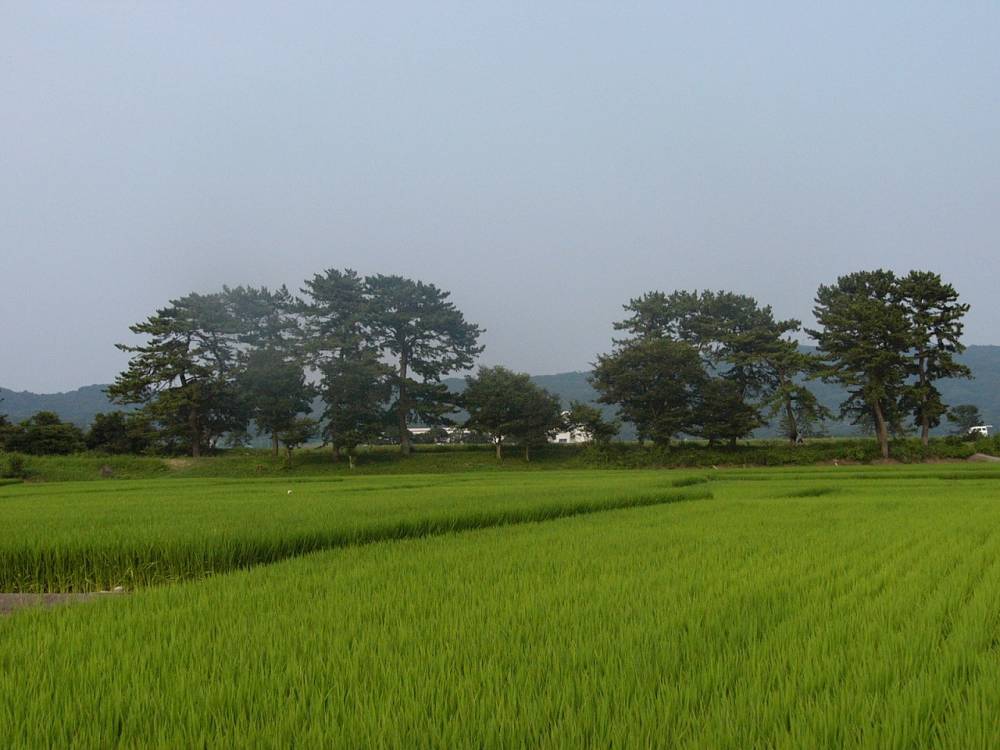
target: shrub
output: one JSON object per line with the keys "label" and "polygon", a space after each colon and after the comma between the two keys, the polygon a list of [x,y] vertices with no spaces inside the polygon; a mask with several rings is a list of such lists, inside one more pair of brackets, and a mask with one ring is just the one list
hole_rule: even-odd
{"label": "shrub", "polygon": [[28,473],[25,460],[22,455],[15,453],[11,453],[4,456],[0,456],[0,478],[7,479],[23,479],[27,478]]}

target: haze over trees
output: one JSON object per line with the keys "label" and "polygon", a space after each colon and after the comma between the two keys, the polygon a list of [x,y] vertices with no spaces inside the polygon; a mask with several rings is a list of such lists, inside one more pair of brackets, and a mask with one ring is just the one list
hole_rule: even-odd
{"label": "haze over trees", "polygon": [[424,424],[447,424],[456,409],[456,397],[439,381],[450,373],[469,369],[482,349],[478,342],[482,329],[468,322],[438,286],[397,276],[360,276],[352,270],[330,269],[306,281],[299,299],[283,288],[224,287],[220,293],[185,295],[130,329],[147,338],[143,344],[118,346],[132,355],[128,367],[107,391],[116,404],[140,404],[142,413],[160,427],[168,443],[185,447],[194,457],[215,446],[223,436],[238,443],[251,427],[270,436],[275,454],[280,443],[300,445],[304,419],[317,392],[326,403],[322,429],[324,440],[353,461],[354,447],[384,434],[393,425],[403,454],[410,451],[408,424],[417,419]]}
{"label": "haze over trees", "polygon": [[[283,287],[223,287],[220,292],[180,296],[130,328],[142,341],[118,346],[131,355],[128,366],[108,389],[109,398],[136,411],[101,415],[86,435],[47,412],[15,425],[0,419],[3,444],[64,452],[86,448],[108,453],[187,452],[196,457],[221,445],[244,445],[253,433],[268,437],[275,455],[283,443],[287,453],[317,436],[353,466],[358,445],[395,440],[403,454],[410,452],[412,424],[433,428],[420,439],[446,438],[465,408],[465,428],[494,441],[498,458],[512,441],[524,449],[525,459],[559,429],[584,429],[599,446],[609,443],[621,426],[592,405],[577,402],[564,414],[559,397],[535,385],[528,375],[500,367],[483,368],[450,391],[445,377],[470,371],[481,351],[481,327],[470,322],[436,285],[392,275],[362,276],[350,269],[328,269],[304,281],[298,296]],[[805,351],[799,340],[801,321],[776,319],[771,308],[750,296],[729,291],[653,291],[628,301],[610,352],[599,355],[590,379],[599,400],[633,426],[639,439],[665,447],[691,437],[732,445],[775,420],[792,445],[820,432],[833,416],[812,391],[818,379],[845,388],[840,414],[876,436],[882,457],[890,456],[890,438],[917,429],[924,444],[945,416],[965,429],[982,418],[963,406],[949,411],[940,387],[942,379],[969,378],[971,370],[961,362],[963,319],[968,310],[952,286],[930,271],[913,271],[901,277],[882,269],[848,274],[816,290],[816,328],[805,331],[819,344],[816,351]],[[316,397],[324,404],[319,420],[312,420]]]}

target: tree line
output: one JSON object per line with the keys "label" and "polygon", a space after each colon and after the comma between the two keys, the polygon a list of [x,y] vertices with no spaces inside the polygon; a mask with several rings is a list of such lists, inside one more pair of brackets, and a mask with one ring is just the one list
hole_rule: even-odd
{"label": "tree line", "polygon": [[[117,345],[131,357],[107,392],[112,401],[137,409],[98,416],[86,436],[51,414],[41,414],[18,426],[0,419],[0,447],[28,452],[66,452],[70,444],[114,452],[187,452],[196,457],[225,441],[245,444],[253,429],[290,450],[317,437],[352,461],[358,446],[391,438],[405,455],[411,451],[410,425],[453,426],[460,408],[466,411],[464,427],[493,441],[498,457],[511,441],[529,451],[561,429],[583,429],[599,444],[613,439],[621,425],[590,405],[574,403],[566,413],[557,397],[532,383],[528,375],[500,367],[483,367],[467,377],[464,393],[451,392],[441,380],[450,373],[469,371],[482,351],[482,327],[467,321],[445,292],[432,284],[393,275],[362,276],[351,270],[329,269],[306,280],[297,295],[283,288],[240,286],[177,298],[130,328],[143,342]],[[653,291],[628,301],[610,352],[598,356],[591,378],[600,400],[636,427],[639,438],[665,447],[682,435],[733,443],[776,418],[792,444],[818,432],[831,414],[810,391],[810,381],[821,379],[844,386],[849,391],[840,415],[874,432],[887,458],[890,438],[916,426],[924,443],[948,410],[935,383],[944,378],[970,377],[969,369],[957,362],[967,305],[959,302],[956,290],[931,271],[912,271],[902,278],[886,270],[854,272],[818,289],[815,298],[816,329],[804,329],[798,319],[781,320],[751,296],[725,291]],[[796,336],[804,331],[819,344],[815,352],[804,351]],[[318,421],[309,416],[317,396],[325,407]],[[956,417],[968,421],[973,415],[963,406]]]}
{"label": "tree line", "polygon": [[968,305],[959,302],[957,292],[936,273],[914,270],[902,278],[887,270],[854,272],[818,289],[813,310],[818,326],[804,331],[819,345],[815,353],[804,352],[793,335],[804,329],[798,319],[776,320],[770,307],[760,305],[753,297],[729,292],[650,292],[625,304],[628,317],[614,326],[626,335],[615,342],[613,351],[598,358],[593,377],[602,402],[619,406],[622,416],[635,424],[641,437],[666,446],[680,434],[734,442],[777,416],[792,443],[832,414],[816,400],[807,383],[818,378],[844,386],[848,393],[840,415],[861,426],[872,424],[883,457],[889,457],[889,435],[902,435],[915,423],[924,444],[948,410],[935,383],[945,378],[970,377],[970,370],[954,358],[965,349],[960,341]]}

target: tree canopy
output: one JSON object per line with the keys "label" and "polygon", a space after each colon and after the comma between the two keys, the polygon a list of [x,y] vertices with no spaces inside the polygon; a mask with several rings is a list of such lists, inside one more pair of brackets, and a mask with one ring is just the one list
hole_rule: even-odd
{"label": "tree canopy", "polygon": [[502,459],[504,442],[512,438],[524,447],[526,460],[530,458],[530,447],[544,441],[562,425],[559,399],[533,383],[528,374],[514,372],[502,366],[480,368],[477,374],[466,377],[466,388],[462,396],[462,402],[469,415],[465,425],[468,429],[490,436],[495,446],[497,459]]}

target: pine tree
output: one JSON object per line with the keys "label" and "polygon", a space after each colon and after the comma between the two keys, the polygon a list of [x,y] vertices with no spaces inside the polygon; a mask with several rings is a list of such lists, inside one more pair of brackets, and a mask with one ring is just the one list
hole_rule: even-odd
{"label": "pine tree", "polygon": [[463,314],[448,300],[449,294],[433,285],[399,276],[376,275],[365,278],[368,323],[376,346],[385,354],[394,358],[396,364],[393,382],[395,401],[392,407],[399,432],[401,453],[410,453],[410,440],[407,425],[410,416],[416,414],[425,420],[441,418],[453,409],[453,399],[445,388],[439,387],[441,378],[449,373],[470,368],[483,347],[477,344],[483,329],[466,321]]}
{"label": "pine tree", "polygon": [[840,277],[834,285],[821,285],[817,292],[814,314],[821,328],[807,331],[818,343],[822,361],[819,371],[825,380],[843,385],[849,391],[849,398],[841,405],[842,414],[870,413],[883,458],[889,458],[889,435],[898,419],[905,381],[910,369],[909,351],[912,338],[907,312],[901,301],[896,277],[890,270],[866,271]]}
{"label": "pine tree", "polygon": [[133,333],[148,337],[146,343],[138,345],[119,344],[118,348],[132,355],[127,368],[108,389],[109,398],[120,404],[141,404],[145,413],[171,434],[182,436],[192,455],[197,457],[225,432],[246,428],[247,416],[235,386],[236,364],[236,339],[240,329],[221,294],[191,294],[171,302],[144,321],[129,327]]}
{"label": "pine tree", "polygon": [[911,337],[911,371],[914,382],[907,386],[904,396],[904,404],[919,425],[923,444],[928,445],[930,429],[937,426],[948,410],[934,382],[946,378],[970,378],[971,372],[969,368],[955,361],[955,356],[965,350],[960,340],[963,329],[962,319],[969,309],[969,305],[958,303],[958,294],[952,285],[945,283],[938,274],[927,271],[912,271],[899,281],[900,297],[909,318]]}

